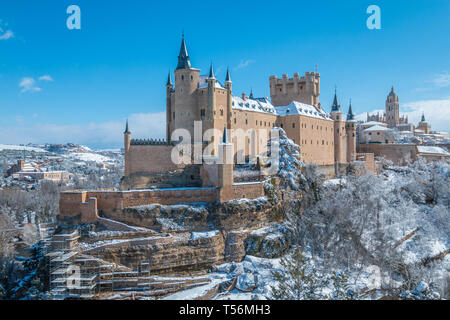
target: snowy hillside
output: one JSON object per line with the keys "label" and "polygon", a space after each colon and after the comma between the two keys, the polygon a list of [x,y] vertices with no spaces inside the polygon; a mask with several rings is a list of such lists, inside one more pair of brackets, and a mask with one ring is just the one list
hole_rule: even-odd
{"label": "snowy hillside", "polygon": [[7,150],[13,150],[24,151],[22,150],[33,152],[37,152],[46,153],[47,151],[41,148],[28,146],[12,145],[0,144],[0,151]]}

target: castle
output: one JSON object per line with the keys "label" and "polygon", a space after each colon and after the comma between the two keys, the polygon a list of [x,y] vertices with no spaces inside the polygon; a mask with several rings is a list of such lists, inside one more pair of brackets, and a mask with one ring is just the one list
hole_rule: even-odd
{"label": "castle", "polygon": [[186,203],[198,201],[209,202],[222,202],[239,198],[253,199],[264,196],[264,184],[269,174],[264,170],[267,166],[268,142],[275,127],[283,128],[289,138],[299,146],[303,163],[316,163],[324,173],[331,176],[344,171],[354,160],[363,161],[371,172],[375,170],[373,154],[356,154],[356,124],[351,104],[345,118],[335,92],[330,114],[324,111],[319,101],[320,91],[320,73],[308,72],[301,78],[297,72],[290,79],[286,74],[280,79],[272,75],[269,80],[271,99],[254,97],[252,92],[248,97],[244,94],[240,96],[233,95],[231,75],[228,69],[223,84],[215,78],[212,64],[208,75],[200,75],[200,70],[192,67],[183,35],[173,82],[170,71],[166,83],[166,140],[142,139],[132,139],[128,121],[124,132],[124,174],[119,191],[73,191],[61,193],[60,202],[60,218],[76,218],[83,222],[96,221],[97,212],[116,212],[128,207],[155,203],[164,204]]}
{"label": "castle", "polygon": [[[180,169],[180,165],[175,164],[170,161],[173,147],[181,141],[194,147],[201,145],[204,150],[209,143],[210,156],[218,155],[220,142],[224,128],[230,132],[229,137],[233,146],[235,162],[240,158],[248,162],[267,151],[267,140],[273,127],[281,127],[294,142],[300,146],[303,161],[307,163],[311,162],[323,167],[334,168],[336,164],[347,164],[353,161],[356,155],[356,124],[351,105],[345,120],[336,93],[330,114],[324,111],[319,103],[320,89],[320,73],[308,72],[301,78],[297,72],[290,79],[286,74],[280,79],[275,76],[270,76],[270,101],[267,97],[257,98],[251,93],[248,97],[244,94],[237,96],[233,94],[231,76],[227,69],[224,85],[215,78],[212,64],[208,75],[200,75],[200,69],[192,68],[185,41],[183,36],[173,83],[170,71],[166,85],[166,141],[138,140],[131,140],[128,124],[124,134],[125,164],[125,177],[147,173],[161,173]],[[196,121],[200,125],[198,130],[195,125]],[[201,137],[195,140],[194,136]]]}

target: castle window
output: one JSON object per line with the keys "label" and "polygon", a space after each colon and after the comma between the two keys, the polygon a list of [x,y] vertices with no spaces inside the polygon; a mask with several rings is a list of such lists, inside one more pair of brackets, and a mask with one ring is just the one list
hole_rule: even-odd
{"label": "castle window", "polygon": [[184,75],[183,76],[182,74],[181,79],[184,80]]}
{"label": "castle window", "polygon": [[220,115],[223,116],[224,115],[223,110],[222,108],[220,111]]}
{"label": "castle window", "polygon": [[193,76],[191,74],[191,80],[193,80]]}
{"label": "castle window", "polygon": [[248,119],[245,120],[246,125],[248,125]]}
{"label": "castle window", "polygon": [[292,123],[292,128],[295,128],[295,123]]}
{"label": "castle window", "polygon": [[236,118],[234,118],[234,124],[236,124]]}
{"label": "castle window", "polygon": [[201,109],[200,112],[201,117],[205,117],[205,109]]}
{"label": "castle window", "polygon": [[283,128],[283,124],[281,124],[280,127]]}

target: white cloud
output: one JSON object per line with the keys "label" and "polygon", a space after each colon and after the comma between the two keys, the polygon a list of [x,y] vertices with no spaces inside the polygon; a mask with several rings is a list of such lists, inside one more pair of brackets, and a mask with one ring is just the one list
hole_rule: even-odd
{"label": "white cloud", "polygon": [[[427,121],[431,126],[433,131],[443,131],[450,132],[450,99],[443,99],[441,100],[428,100],[416,101],[402,104],[400,107],[400,114],[408,116],[408,121],[416,126],[420,120],[423,112]],[[356,116],[357,120],[366,121],[367,112]],[[386,111],[382,110],[375,110],[370,112],[370,114],[374,114],[378,112],[382,114]]]}
{"label": "white cloud", "polygon": [[241,60],[241,61],[238,66],[235,67],[234,70],[242,69],[247,67],[251,64],[255,62],[254,60],[248,59],[246,60]]}
{"label": "white cloud", "polygon": [[443,72],[443,73],[435,75],[434,79],[431,82],[437,87],[441,88],[450,86],[450,74],[446,72]]}
{"label": "white cloud", "polygon": [[52,77],[49,75],[44,75],[38,78],[39,81],[47,81],[52,82],[54,81]]}
{"label": "white cloud", "polygon": [[[7,144],[48,143],[64,143],[71,142],[80,144],[100,146],[121,146],[123,143],[123,134],[125,127],[125,121],[111,121],[107,122],[94,122],[83,125],[60,124],[48,123],[37,123],[33,124],[17,122],[15,126],[0,126],[0,142]],[[129,115],[129,128],[133,138],[165,138],[165,111],[158,113],[150,113],[146,114],[142,113],[136,114]]]}
{"label": "white cloud", "polygon": [[7,40],[14,37],[14,33],[10,30],[8,30],[4,32],[0,28],[0,40]]}
{"label": "white cloud", "polygon": [[404,103],[401,107],[405,108],[407,112],[402,112],[401,108],[401,114],[407,115],[410,123],[417,124],[420,120],[423,112],[427,121],[427,122],[431,124],[432,130],[441,131],[450,131],[450,99],[443,99],[441,100],[427,100]]}
{"label": "white cloud", "polygon": [[[21,93],[30,92],[38,92],[42,90],[37,84],[35,79],[32,77],[26,77],[22,78],[19,84],[19,86],[21,89]],[[49,75],[43,75],[38,78],[38,81],[54,82],[53,78]]]}
{"label": "white cloud", "polygon": [[19,84],[19,87],[22,88],[21,91],[21,93],[30,92],[37,92],[41,91],[41,88],[36,86],[36,82],[34,78],[30,77],[25,77],[23,78],[22,78]]}
{"label": "white cloud", "polygon": [[14,37],[14,33],[10,30],[4,30],[3,28],[7,26],[6,22],[5,24],[0,18],[0,40],[6,40],[10,39]]}

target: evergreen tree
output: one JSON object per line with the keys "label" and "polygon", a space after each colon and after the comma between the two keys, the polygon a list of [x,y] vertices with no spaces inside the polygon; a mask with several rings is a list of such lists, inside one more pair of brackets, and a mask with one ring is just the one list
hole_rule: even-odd
{"label": "evergreen tree", "polygon": [[272,274],[278,285],[272,287],[272,298],[278,300],[316,300],[324,298],[320,293],[321,281],[317,275],[314,267],[310,264],[308,260],[298,248],[289,256],[281,259],[281,263],[282,271],[274,271]]}
{"label": "evergreen tree", "polygon": [[45,256],[45,249],[42,241],[41,241],[29,249],[31,253],[29,258],[18,258],[23,263],[23,277],[16,281],[16,285],[13,291],[13,298],[18,299],[40,299],[44,297],[44,292],[48,291],[48,284],[49,274],[48,265]]}

